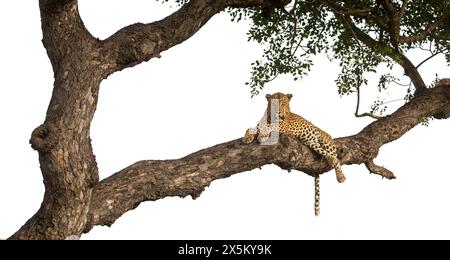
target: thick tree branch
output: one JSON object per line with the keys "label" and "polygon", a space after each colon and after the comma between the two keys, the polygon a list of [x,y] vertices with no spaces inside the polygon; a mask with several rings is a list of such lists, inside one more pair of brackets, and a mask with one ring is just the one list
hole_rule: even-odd
{"label": "thick tree branch", "polygon": [[387,23],[388,27],[388,31],[390,36],[390,40],[393,46],[397,47],[399,40],[400,35],[400,31],[401,11],[397,9],[395,5],[393,4],[391,0],[378,0],[377,2],[381,4],[384,8],[386,11],[388,18],[389,18]]}
{"label": "thick tree branch", "polygon": [[[326,172],[331,169],[325,161],[295,138],[288,136],[281,136],[278,144],[270,146],[253,143],[249,145],[242,144],[240,139],[225,143],[200,151],[178,160],[158,161],[141,161],[123,170],[100,182],[94,189],[88,220],[85,232],[89,231],[94,225],[110,225],[124,213],[135,208],[142,202],[150,200],[156,200],[169,196],[177,196],[184,197],[190,195],[195,198],[214,180],[228,177],[239,172],[248,171],[269,164],[275,164],[284,169],[302,171],[312,176]],[[386,169],[377,166],[371,161],[376,157],[381,146],[397,139],[426,118],[448,110],[450,106],[450,86],[443,81],[440,85],[421,96],[415,98],[392,114],[370,124],[359,133],[355,135],[336,139],[338,146],[338,152],[342,164],[358,164],[365,163],[371,171],[382,175],[388,178],[393,178]]]}
{"label": "thick tree branch", "polygon": [[323,4],[336,12],[340,13],[345,16],[350,17],[354,17],[361,18],[370,23],[374,22],[384,30],[388,31],[389,29],[388,25],[385,22],[382,18],[376,14],[375,14],[377,10],[377,7],[373,7],[362,9],[350,9],[343,6],[331,0],[317,0],[318,2]]}
{"label": "thick tree branch", "polygon": [[124,68],[131,67],[160,55],[160,53],[186,40],[196,33],[211,17],[228,7],[249,7],[253,6],[270,7],[278,8],[287,5],[292,0],[192,0],[184,5],[177,11],[162,20],[147,24],[137,23],[121,29],[110,37],[103,41],[103,51],[105,59],[103,66],[106,74],[108,75]]}
{"label": "thick tree branch", "polygon": [[85,27],[78,10],[78,0],[40,0],[39,2],[41,15],[41,23],[43,34],[43,43],[53,67],[55,74],[59,72],[64,61],[65,61],[74,57],[67,54],[80,54],[86,51],[93,45],[98,43],[95,38],[91,35]]}
{"label": "thick tree branch", "polygon": [[396,14],[397,12],[397,10],[395,6],[391,1],[392,0],[377,0],[378,3],[382,5],[388,14],[388,15],[392,16]]}
{"label": "thick tree branch", "polygon": [[416,96],[422,94],[427,91],[427,87],[421,75],[418,70],[418,66],[417,68],[406,56],[399,52],[397,54],[400,59],[396,61],[403,67],[405,74],[406,75],[410,78],[416,90],[415,93]]}

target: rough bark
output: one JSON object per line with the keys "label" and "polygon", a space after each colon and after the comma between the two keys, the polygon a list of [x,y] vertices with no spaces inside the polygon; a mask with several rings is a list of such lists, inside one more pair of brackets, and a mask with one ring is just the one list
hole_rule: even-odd
{"label": "rough bark", "polygon": [[[330,168],[327,163],[297,140],[288,136],[281,136],[279,144],[268,146],[255,144],[243,145],[239,139],[215,146],[176,160],[138,162],[102,181],[98,182],[98,171],[90,140],[90,126],[97,104],[100,82],[112,73],[148,60],[162,52],[192,36],[215,14],[229,6],[244,7],[255,5],[272,8],[275,1],[265,0],[194,0],[163,20],[149,24],[135,24],[122,29],[104,41],[94,38],[85,28],[78,12],[77,0],[40,0],[42,27],[44,37],[43,42],[53,67],[55,80],[53,93],[44,123],[33,131],[30,141],[31,145],[38,153],[46,191],[40,210],[10,239],[62,239],[88,231],[95,225],[110,225],[124,213],[134,208],[144,201],[155,200],[168,196],[199,196],[203,189],[214,180],[273,163],[287,170],[295,169],[313,175],[327,172]],[[390,116],[377,120],[355,135],[338,139],[339,153],[342,164],[356,164],[365,163],[370,170],[381,175],[388,175],[388,170],[375,165],[373,161],[382,145],[397,139],[428,116],[447,118],[450,114],[450,86],[448,81],[444,81],[441,85],[417,97]],[[289,0],[277,0],[276,7],[283,7]]]}
{"label": "rough bark", "polygon": [[30,142],[33,148],[39,152],[39,160],[44,180],[45,190],[44,200],[38,212],[15,234],[10,238],[15,239],[62,239],[73,234],[78,234],[84,229],[91,196],[92,188],[98,180],[98,172],[96,162],[92,150],[89,134],[90,125],[96,107],[99,85],[102,78],[97,69],[99,54],[98,43],[86,30],[79,16],[76,1],[72,0],[61,1],[57,0],[41,0],[40,4],[43,35],[43,42],[53,67],[55,80],[53,93],[44,123],[33,132]]}

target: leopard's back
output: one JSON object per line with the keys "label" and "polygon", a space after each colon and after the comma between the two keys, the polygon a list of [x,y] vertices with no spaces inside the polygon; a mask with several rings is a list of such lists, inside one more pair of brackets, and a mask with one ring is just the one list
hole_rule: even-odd
{"label": "leopard's back", "polygon": [[294,136],[298,138],[305,144],[314,150],[321,150],[316,152],[323,155],[335,156],[336,152],[335,144],[334,140],[330,135],[313,124],[301,116],[294,113],[289,113],[280,124],[280,133],[282,133]]}

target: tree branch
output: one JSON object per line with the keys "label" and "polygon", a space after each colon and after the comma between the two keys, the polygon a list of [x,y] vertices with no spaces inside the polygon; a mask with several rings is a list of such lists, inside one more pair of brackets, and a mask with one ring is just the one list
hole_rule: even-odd
{"label": "tree branch", "polygon": [[443,53],[443,52],[439,50],[440,51],[435,51],[437,52],[433,53],[428,57],[421,62],[416,66],[416,70],[417,69],[423,65],[425,63],[436,56]]}
{"label": "tree branch", "polygon": [[[335,15],[337,19],[341,21],[346,28],[354,33],[356,38],[365,44],[374,51],[380,53],[384,50],[389,50],[387,54],[390,57],[404,68],[405,72],[411,79],[416,89],[415,96],[424,93],[427,89],[426,85],[417,69],[423,64],[416,66],[397,48],[399,43],[410,43],[422,40],[445,21],[450,15],[450,3],[446,8],[442,16],[428,26],[422,31],[414,35],[406,37],[404,36],[400,36],[400,26],[401,20],[405,13],[410,0],[404,0],[400,8],[398,10],[391,0],[377,0],[378,3],[383,6],[389,18],[388,25],[379,22],[377,18],[365,13],[358,15],[358,12],[350,12],[352,11],[330,0],[318,0],[322,3],[329,7]],[[390,36],[390,40],[394,48],[380,41],[377,41],[357,27],[352,21],[350,16],[356,16],[367,20],[372,19],[382,28],[388,31]]]}
{"label": "tree branch", "polygon": [[103,68],[107,76],[108,75],[125,68],[131,67],[159,56],[161,52],[181,43],[189,38],[193,35],[213,16],[228,7],[234,7],[238,8],[256,6],[277,8],[287,5],[292,0],[191,0],[171,15],[159,21],[147,24],[138,23],[122,28],[111,36],[102,42],[104,61]]}
{"label": "tree branch", "polygon": [[55,74],[61,70],[61,65],[63,61],[73,58],[71,54],[79,54],[84,53],[87,49],[90,50],[93,45],[97,44],[97,40],[91,35],[85,27],[78,10],[78,0],[40,0],[39,2],[41,17],[41,25],[43,33],[43,44],[47,51],[48,56],[51,62]]}
{"label": "tree branch", "polygon": [[355,113],[355,117],[370,117],[377,120],[382,118],[382,116],[378,116],[371,113],[364,113],[360,114],[359,112],[360,104],[360,86],[358,86],[357,89],[357,101]]}
{"label": "tree branch", "polygon": [[365,163],[365,165],[371,174],[372,173],[377,174],[385,178],[390,179],[396,179],[395,175],[389,170],[383,167],[377,165],[371,160],[369,160],[369,161]]}
{"label": "tree branch", "polygon": [[403,0],[402,6],[401,7],[399,11],[399,15],[400,19],[404,17],[402,16],[404,16],[408,5],[410,1],[411,0]]}
{"label": "tree branch", "polygon": [[416,89],[416,95],[424,93],[427,89],[427,87],[416,67],[410,60],[397,49],[395,49],[385,43],[381,41],[377,41],[357,27],[352,21],[351,18],[346,16],[342,13],[334,8],[333,5],[329,5],[329,0],[319,0],[322,2],[329,6],[329,7],[337,19],[342,22],[342,23],[346,29],[352,32],[355,38],[363,43],[376,53],[389,56],[391,59],[403,67],[406,75],[410,78],[414,85]]}
{"label": "tree branch", "polygon": [[345,16],[350,16],[354,17],[361,18],[370,23],[370,22],[374,22],[384,30],[388,30],[389,28],[387,24],[383,21],[382,17],[376,15],[375,13],[377,9],[377,7],[360,9],[350,9],[340,5],[333,1],[329,0],[317,0],[321,3],[336,11],[337,11]]}
{"label": "tree branch", "polygon": [[[305,146],[296,138],[282,135],[278,144],[268,146],[255,143],[248,145],[242,144],[240,139],[205,149],[178,160],[158,161],[142,161],[132,165],[104,180],[94,187],[88,220],[85,232],[89,231],[94,225],[111,225],[118,218],[126,212],[135,208],[142,202],[150,200],[156,200],[169,196],[175,196],[184,197],[190,195],[195,199],[214,180],[228,177],[239,172],[248,171],[269,164],[275,164],[284,169],[289,170],[293,169],[304,172],[312,176],[326,172],[331,169],[324,160]],[[381,146],[397,139],[427,117],[446,111],[450,108],[450,86],[443,81],[437,87],[422,95],[413,99],[391,115],[378,120],[365,127],[361,132],[355,135],[336,139],[339,157],[342,164],[358,164],[365,163],[371,171],[389,178],[393,177],[387,170],[373,164],[372,160],[376,157]]]}
{"label": "tree branch", "polygon": [[390,0],[378,0],[377,2],[383,6],[383,7],[386,11],[388,18],[389,18],[387,22],[388,28],[388,32],[390,36],[390,40],[393,46],[397,49],[398,49],[399,38],[400,36],[400,32],[401,12],[403,11],[397,9],[393,2]]}
{"label": "tree branch", "polygon": [[[389,18],[389,22],[387,28],[389,31],[391,39],[395,47],[398,44],[406,44],[411,43],[418,42],[423,40],[446,21],[450,16],[450,2],[444,10],[443,14],[439,17],[433,22],[428,25],[422,30],[410,36],[400,35],[400,26],[401,20],[404,16],[410,0],[404,0],[400,8],[398,10],[391,0],[377,0],[378,3],[382,5],[386,12]],[[382,23],[378,23],[380,26],[385,27]],[[340,5],[334,4],[335,8]],[[332,1],[324,0],[328,3]],[[373,20],[376,22],[379,20],[375,19]]]}
{"label": "tree branch", "polygon": [[397,12],[397,10],[395,6],[391,1],[392,0],[377,0],[378,3],[382,5],[390,17],[396,14]]}
{"label": "tree branch", "polygon": [[366,113],[358,114],[360,113],[356,114],[355,113],[355,117],[359,117],[357,118],[364,117],[370,117],[374,119],[378,119],[376,120],[383,118],[383,116],[379,116],[372,113],[364,112]]}
{"label": "tree branch", "polygon": [[398,42],[401,43],[412,43],[422,41],[436,29],[444,23],[446,19],[450,18],[450,2],[445,9],[442,15],[433,22],[428,25],[422,30],[412,35],[408,36],[400,36]]}

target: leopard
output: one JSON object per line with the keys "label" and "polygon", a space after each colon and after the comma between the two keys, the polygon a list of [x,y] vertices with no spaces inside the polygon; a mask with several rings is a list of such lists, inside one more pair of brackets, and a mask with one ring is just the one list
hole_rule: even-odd
{"label": "leopard", "polygon": [[[290,111],[290,102],[293,96],[292,94],[286,94],[278,92],[273,94],[267,94],[266,98],[268,102],[267,108],[262,118],[255,128],[248,128],[242,140],[243,144],[249,144],[253,142],[255,138],[262,144],[269,141],[270,137],[279,134],[284,134],[293,136],[299,139],[305,145],[324,158],[332,168],[334,168],[337,180],[340,183],[344,182],[346,178],[341,168],[341,165],[337,155],[337,150],[335,140],[326,132],[316,126],[301,116]],[[319,174],[314,174],[315,192],[315,200],[314,204],[316,217],[320,214],[320,178]]]}

